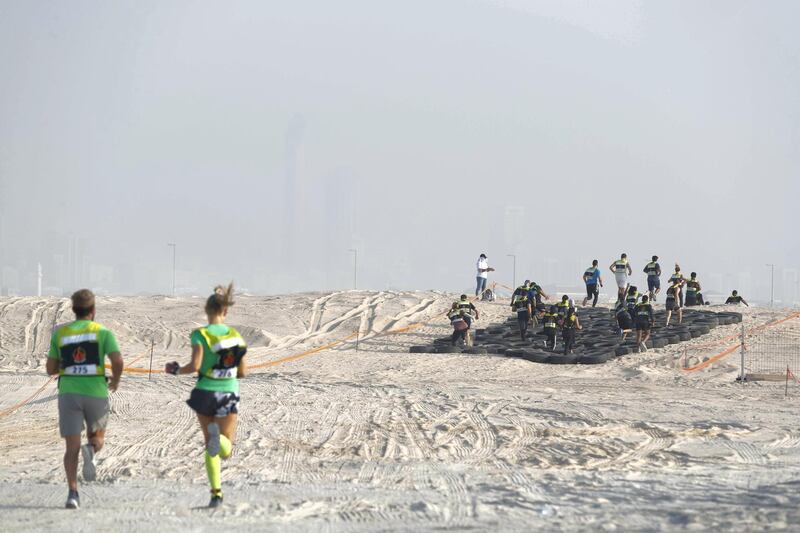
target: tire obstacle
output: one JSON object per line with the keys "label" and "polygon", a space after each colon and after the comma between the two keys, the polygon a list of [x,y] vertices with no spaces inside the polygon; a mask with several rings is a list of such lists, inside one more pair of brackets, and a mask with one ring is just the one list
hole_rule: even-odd
{"label": "tire obstacle", "polygon": [[[474,330],[474,346],[452,346],[450,337],[437,338],[429,345],[409,347],[410,353],[460,353],[472,355],[499,355],[524,359],[532,362],[548,364],[601,364],[616,358],[637,353],[635,330],[629,334],[626,340],[622,341],[613,312],[607,308],[579,308],[578,315],[583,329],[576,332],[576,338],[572,353],[565,355],[560,334],[554,351],[545,347],[545,337],[540,326],[528,331],[527,340],[521,341],[516,316],[509,317],[504,323],[496,324]],[[651,336],[645,344],[648,349],[664,348],[669,344],[678,344],[705,335],[718,326],[740,323],[742,319],[741,313],[725,311],[720,312],[696,308],[684,308],[683,321],[679,326],[675,312],[671,328],[664,327],[667,312],[663,309],[654,310],[655,324],[651,330]]]}

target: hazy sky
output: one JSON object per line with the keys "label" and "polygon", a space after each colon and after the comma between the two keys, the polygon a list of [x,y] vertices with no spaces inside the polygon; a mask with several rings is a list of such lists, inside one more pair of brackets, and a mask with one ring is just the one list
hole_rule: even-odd
{"label": "hazy sky", "polygon": [[[510,281],[508,252],[518,254],[518,278],[532,276],[547,284],[577,278],[593,257],[605,266],[626,250],[638,271],[654,252],[668,269],[676,259],[687,269],[735,283],[748,271],[755,280],[769,276],[765,263],[800,268],[794,204],[800,196],[800,1],[680,1],[676,2],[469,0],[293,2],[131,1],[125,2],[0,0],[0,261],[6,286],[30,293],[36,261],[45,265],[45,285],[94,284],[119,292],[170,290],[172,241],[178,243],[178,288],[206,293],[210,283],[232,279],[257,293],[346,287],[352,283],[350,247],[359,249],[359,286],[458,289],[472,286],[476,255],[486,251],[500,278]],[[72,240],[80,241],[81,274],[65,275]],[[544,279],[543,263],[558,259],[556,279]]]}

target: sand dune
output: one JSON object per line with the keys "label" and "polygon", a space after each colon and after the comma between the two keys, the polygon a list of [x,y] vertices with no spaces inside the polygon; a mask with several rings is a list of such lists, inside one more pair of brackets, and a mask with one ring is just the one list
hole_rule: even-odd
{"label": "sand dune", "polygon": [[[61,509],[66,492],[61,464],[62,444],[57,434],[55,387],[49,383],[32,402],[0,420],[0,442],[5,456],[0,469],[4,522],[9,528],[46,529],[202,530],[215,528],[373,531],[445,528],[454,530],[603,529],[645,530],[706,529],[747,530],[796,526],[800,521],[800,431],[797,427],[796,405],[800,384],[785,401],[782,383],[734,383],[737,366],[726,360],[701,373],[685,374],[676,367],[680,345],[629,356],[596,367],[540,365],[506,357],[407,353],[408,347],[448,334],[449,326],[441,316],[453,296],[434,292],[350,292],[239,298],[228,320],[247,336],[251,366],[276,361],[360,333],[357,352],[354,338],[313,355],[260,370],[242,381],[242,409],[234,457],[222,466],[227,507],[211,513],[201,508],[207,500],[200,431],[185,402],[194,380],[162,375],[126,374],[119,392],[112,396],[113,412],[106,449],[98,456],[98,482],[82,485],[83,510],[71,514]],[[70,319],[67,300],[12,298],[0,300],[0,412],[30,396],[47,382],[42,363],[53,324]],[[139,297],[101,299],[98,320],[117,332],[128,360],[147,352],[154,341],[154,367],[188,356],[188,332],[203,321],[202,299]],[[481,305],[482,323],[504,320],[509,308],[500,302]],[[745,325],[757,324],[782,313],[746,308]],[[729,336],[738,326],[721,326],[692,344]],[[413,324],[422,325],[406,333],[390,333]],[[133,365],[147,367],[147,355]]]}

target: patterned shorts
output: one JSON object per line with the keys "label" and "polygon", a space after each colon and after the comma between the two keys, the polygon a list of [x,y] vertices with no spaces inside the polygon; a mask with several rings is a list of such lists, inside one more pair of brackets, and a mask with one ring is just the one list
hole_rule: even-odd
{"label": "patterned shorts", "polygon": [[189,400],[186,403],[196,412],[201,415],[213,417],[224,417],[229,415],[238,413],[238,406],[240,399],[239,395],[229,392],[221,392],[209,391],[196,388],[192,390]]}

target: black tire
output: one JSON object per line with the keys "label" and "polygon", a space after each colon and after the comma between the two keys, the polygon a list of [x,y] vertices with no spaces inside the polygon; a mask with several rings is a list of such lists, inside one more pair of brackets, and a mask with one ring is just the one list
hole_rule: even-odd
{"label": "black tire", "polygon": [[463,353],[467,354],[476,355],[485,355],[489,352],[486,348],[477,346],[472,346],[474,347],[470,347],[463,350]]}
{"label": "black tire", "polygon": [[434,346],[412,346],[408,349],[410,353],[436,353],[436,347]]}
{"label": "black tire", "polygon": [[460,353],[463,351],[461,347],[455,346],[440,346],[436,348],[436,353]]}
{"label": "black tire", "polygon": [[504,355],[510,357],[522,357],[525,353],[527,351],[521,348],[509,348],[504,351]]}
{"label": "black tire", "polygon": [[671,335],[666,338],[668,344],[676,344],[680,342],[681,340],[679,336],[677,335]]}
{"label": "black tire", "polygon": [[507,348],[501,345],[482,345],[484,346],[479,346],[485,349],[489,354],[503,354],[505,350]]}
{"label": "black tire", "polygon": [[702,334],[703,336],[703,332],[701,332],[699,328],[691,328],[690,331],[691,338],[696,338],[701,336]]}
{"label": "black tire", "polygon": [[531,362],[538,363],[546,363],[551,354],[535,351],[526,351],[526,353],[521,357],[524,359]]}
{"label": "black tire", "polygon": [[618,356],[622,356],[627,355],[631,353],[631,348],[627,346],[617,346],[614,351],[615,355]]}
{"label": "black tire", "polygon": [[550,354],[546,361],[549,364],[577,364],[578,356],[572,354],[568,355],[558,354]]}
{"label": "black tire", "polygon": [[692,335],[690,331],[685,331],[687,332],[679,332],[678,335],[680,341],[688,341],[692,339]]}
{"label": "black tire", "polygon": [[658,338],[653,340],[653,348],[658,349],[666,347],[668,343],[667,343],[666,339],[662,338]]}
{"label": "black tire", "polygon": [[450,337],[446,337],[444,338],[440,338],[434,339],[433,343],[436,345],[449,345],[452,343],[452,339]]}
{"label": "black tire", "polygon": [[593,365],[594,364],[602,364],[608,361],[609,357],[607,354],[588,354],[580,357],[577,362],[579,364]]}

